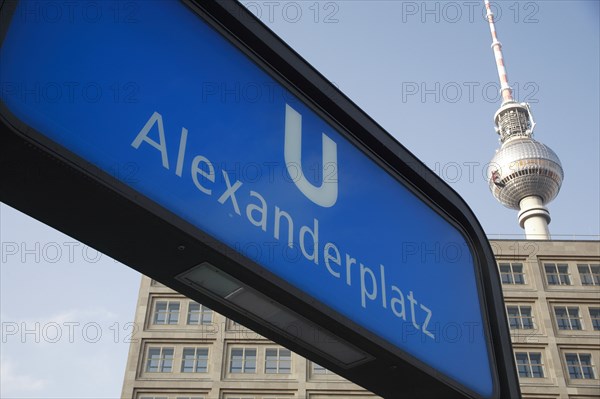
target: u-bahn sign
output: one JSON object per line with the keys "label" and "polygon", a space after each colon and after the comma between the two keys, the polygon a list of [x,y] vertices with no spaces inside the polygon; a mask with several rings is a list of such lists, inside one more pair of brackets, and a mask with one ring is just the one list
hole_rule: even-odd
{"label": "u-bahn sign", "polygon": [[518,395],[500,290],[491,251],[474,216],[458,196],[239,5],[231,1],[194,3],[171,1],[112,3],[121,13],[96,13],[93,20],[85,10],[58,8],[52,19],[43,14],[53,3],[22,1],[2,5],[1,83],[2,87],[2,200],[7,203],[98,248],[142,272],[210,306],[385,397],[420,396],[496,398]]}

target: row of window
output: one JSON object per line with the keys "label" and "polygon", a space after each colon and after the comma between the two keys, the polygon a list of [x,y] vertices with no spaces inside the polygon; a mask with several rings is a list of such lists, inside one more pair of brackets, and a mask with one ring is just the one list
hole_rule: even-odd
{"label": "row of window", "polygon": [[[558,330],[583,330],[582,316],[579,306],[554,306],[554,310],[555,318]],[[534,318],[532,311],[532,307],[528,305],[507,305],[506,308],[510,329],[535,329]],[[595,331],[600,331],[600,307],[589,307],[588,311],[590,319],[591,328]]]}
{"label": "row of window", "polygon": [[[155,301],[152,322],[154,325],[175,325],[179,324],[180,314],[181,302],[177,300],[167,300],[163,301]],[[188,325],[200,325],[211,324],[213,316],[213,311],[205,306],[193,301],[187,302],[186,323]]]}
{"label": "row of window", "polygon": [[[549,286],[564,285],[573,285],[568,263],[543,263],[547,283]],[[524,264],[520,262],[498,262],[502,284],[513,285],[522,285],[526,284]],[[577,263],[577,268],[582,286],[600,286],[600,263]]]}
{"label": "row of window", "polygon": [[[185,347],[182,352],[180,368],[180,372],[185,373],[206,373],[208,370],[208,348],[204,347]],[[173,371],[174,363],[174,356],[175,348],[171,347],[149,347],[146,365],[146,372],[156,372],[169,373]]]}
{"label": "row of window", "polygon": [[[590,353],[565,353],[564,355],[567,371],[571,380],[588,379],[598,379],[592,363],[592,357]],[[515,352],[516,363],[519,377],[526,378],[546,378],[541,352]]]}
{"label": "row of window", "polygon": [[[582,316],[580,312],[579,306],[555,306],[554,310],[557,326],[559,330],[582,330]],[[179,323],[180,301],[155,301],[153,323],[154,325],[175,325]],[[510,328],[513,329],[534,329],[534,319],[531,306],[525,305],[509,305],[506,307]],[[213,311],[202,305],[195,302],[188,302],[186,322],[187,325],[203,325],[212,323]],[[588,310],[592,329],[596,331],[600,331],[600,307],[589,307]]]}
{"label": "row of window", "polygon": [[[152,372],[169,373],[174,371],[175,363],[175,347],[149,347],[146,362],[146,372]],[[208,372],[208,357],[209,351],[207,347],[184,347],[182,351],[181,360],[179,371],[182,373],[204,373]],[[257,348],[247,348],[231,348],[228,369],[230,373],[257,373]],[[283,348],[267,348],[265,351],[264,372],[267,374],[289,374],[291,371],[291,351]],[[315,371],[319,374],[319,369]]]}
{"label": "row of window", "polygon": [[[145,371],[151,373],[170,373],[176,371],[183,373],[208,373],[209,351],[208,347],[182,347],[180,361],[176,363],[176,347],[149,346],[147,353]],[[257,372],[257,357],[258,349],[254,347],[233,347],[230,351],[228,371],[233,374]],[[264,366],[261,370],[266,374],[290,374],[292,365],[291,350],[280,348],[264,348]],[[312,374],[332,374],[329,370],[312,362]]]}
{"label": "row of window", "polygon": [[[256,373],[257,369],[257,348],[232,348],[230,353],[229,368],[229,373]],[[283,348],[266,348],[265,353],[264,373],[269,374],[287,374],[291,373],[291,351]]]}
{"label": "row of window", "polygon": [[[231,349],[229,358],[228,371],[233,374],[240,373],[257,373],[257,348],[247,347],[236,347]],[[565,362],[570,379],[594,379],[598,378],[593,366],[591,353],[564,353]],[[524,352],[516,351],[515,355],[519,377],[528,378],[545,378],[544,366],[541,352]],[[200,347],[193,348],[185,347],[183,349],[180,367],[180,373],[204,373],[208,371],[208,348]],[[173,371],[175,347],[149,347],[146,368],[146,372],[156,372],[169,373]],[[283,348],[265,348],[264,373],[269,374],[289,374],[291,370],[291,351]],[[312,374],[331,374],[329,370],[312,362]]]}
{"label": "row of window", "polygon": [[[204,331],[214,333],[219,332],[219,327],[213,321],[214,312],[209,308],[194,301],[183,299],[167,299],[161,298],[152,301],[150,323],[154,326],[178,326],[178,325],[211,327]],[[259,334],[230,319],[227,319],[227,330],[240,332],[240,338],[255,339],[262,338]],[[179,315],[184,311],[185,320]]]}

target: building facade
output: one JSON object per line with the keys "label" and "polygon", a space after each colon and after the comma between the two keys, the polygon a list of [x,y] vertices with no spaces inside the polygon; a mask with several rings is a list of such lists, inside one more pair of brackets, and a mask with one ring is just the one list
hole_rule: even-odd
{"label": "building facade", "polygon": [[[136,330],[131,343],[122,393],[124,399],[355,399],[378,398],[371,393],[318,365],[270,341],[250,330],[148,278],[143,276],[135,319]],[[491,245],[495,254],[500,274],[523,398],[564,398],[583,399],[600,398],[600,241],[570,241],[492,240]]]}

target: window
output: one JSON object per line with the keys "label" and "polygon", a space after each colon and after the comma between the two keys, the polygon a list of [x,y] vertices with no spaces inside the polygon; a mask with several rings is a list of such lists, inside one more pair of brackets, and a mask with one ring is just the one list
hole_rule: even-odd
{"label": "window", "polygon": [[509,325],[511,329],[533,329],[534,327],[533,323],[532,310],[530,306],[507,306],[507,312],[509,321]]}
{"label": "window", "polygon": [[581,330],[582,328],[579,313],[579,307],[567,307],[561,306],[559,307],[555,307],[555,312],[557,323],[559,330]]}
{"label": "window", "polygon": [[171,372],[172,370],[173,357],[174,349],[172,348],[154,347],[150,347],[148,351],[147,363],[146,370],[148,372]]}
{"label": "window", "polygon": [[598,331],[600,331],[600,308],[589,308],[589,312],[591,320],[591,323],[593,327],[593,330]]}
{"label": "window", "polygon": [[230,373],[256,373],[256,349],[246,348],[234,348],[231,350],[230,365],[229,369]]}
{"label": "window", "polygon": [[566,353],[565,356],[570,379],[595,379],[593,368],[591,361],[591,354],[587,353]]}
{"label": "window", "polygon": [[568,272],[568,265],[563,263],[557,263],[559,264],[551,263],[546,263],[544,264],[548,285],[571,285],[570,278]]}
{"label": "window", "polygon": [[502,284],[525,284],[523,267],[523,263],[499,263],[499,267],[500,271]]}
{"label": "window", "polygon": [[208,366],[208,348],[191,348],[187,347],[183,349],[183,354],[181,368],[181,372],[188,373],[202,373],[207,372]]}
{"label": "window", "polygon": [[578,264],[577,266],[580,274],[582,285],[600,285],[600,264]]}
{"label": "window", "polygon": [[202,305],[195,302],[190,302],[188,306],[187,325],[199,325],[210,324],[212,321],[212,310]]}
{"label": "window", "polygon": [[312,363],[312,373],[315,374],[323,375],[328,374],[335,374],[326,368],[316,363]]}
{"label": "window", "polygon": [[281,348],[270,348],[266,349],[265,356],[265,373],[270,374],[286,374],[291,372],[291,351],[287,349]]}
{"label": "window", "polygon": [[179,323],[178,322],[179,311],[180,305],[178,301],[158,301],[155,305],[154,320],[154,324],[160,325],[169,324],[171,325]]}
{"label": "window", "polygon": [[519,377],[530,378],[544,378],[544,374],[543,367],[541,359],[541,353],[537,352],[516,352],[516,358],[517,366]]}
{"label": "window", "polygon": [[191,396],[193,397],[187,396],[177,396],[176,399],[204,399],[204,397],[200,396]]}

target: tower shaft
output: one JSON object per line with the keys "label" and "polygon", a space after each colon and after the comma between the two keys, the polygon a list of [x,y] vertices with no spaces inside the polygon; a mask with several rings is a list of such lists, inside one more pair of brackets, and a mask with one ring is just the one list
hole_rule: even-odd
{"label": "tower shaft", "polygon": [[529,196],[524,198],[520,202],[520,211],[518,215],[519,225],[525,230],[526,238],[531,239],[547,240],[550,239],[550,234],[548,226],[551,219],[548,209],[544,206],[541,198],[537,196]]}

